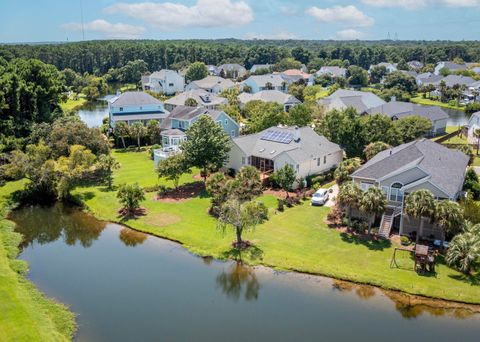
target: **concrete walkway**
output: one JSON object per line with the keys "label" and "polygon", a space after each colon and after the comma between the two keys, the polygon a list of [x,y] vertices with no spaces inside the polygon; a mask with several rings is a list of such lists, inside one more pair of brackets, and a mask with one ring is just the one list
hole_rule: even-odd
{"label": "concrete walkway", "polygon": [[339,190],[338,184],[334,184],[330,189],[332,189],[332,193],[329,194],[329,199],[325,205],[327,207],[334,207],[336,203],[336,201],[335,201],[338,194]]}

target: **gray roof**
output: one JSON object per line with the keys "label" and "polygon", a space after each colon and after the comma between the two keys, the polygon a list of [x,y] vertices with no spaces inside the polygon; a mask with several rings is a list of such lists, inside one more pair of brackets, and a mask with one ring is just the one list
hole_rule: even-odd
{"label": "gray roof", "polygon": [[325,98],[318,101],[318,103],[326,106],[328,110],[337,109],[344,109],[348,107],[352,107],[356,109],[358,113],[363,113],[372,108],[385,104],[385,101],[380,98],[376,95],[374,93],[342,89],[340,89],[335,92],[329,96]]}
{"label": "gray roof", "polygon": [[217,76],[206,76],[205,78],[198,80],[190,82],[194,84],[199,88],[204,89],[210,89],[218,85],[219,86],[223,89],[226,89],[234,87],[235,83],[229,79],[225,79],[221,77]]}
{"label": "gray roof", "polygon": [[173,109],[170,113],[169,118],[172,119],[172,118],[180,120],[186,120],[188,121],[200,115],[205,115],[203,114],[210,115],[214,120],[223,112],[221,111],[208,109],[203,107],[191,107],[182,105],[184,106],[178,106]]}
{"label": "gray roof", "polygon": [[239,94],[238,98],[241,103],[245,104],[251,101],[257,100],[265,102],[275,102],[281,104],[285,104],[289,103],[294,104],[302,103],[298,99],[291,95],[282,92],[277,90],[264,90],[254,94],[244,93]]}
{"label": "gray roof", "polygon": [[266,69],[270,70],[272,67],[272,65],[268,64],[255,64],[250,68],[250,72],[253,73],[257,71],[258,70],[262,69]]}
{"label": "gray roof", "polygon": [[447,113],[441,108],[436,106],[424,106],[408,102],[392,101],[385,104],[367,110],[367,114],[383,114],[388,116],[391,118],[395,118],[400,119],[404,117],[416,115],[424,117],[434,122],[439,120],[448,119],[449,117]]}
{"label": "gray roof", "polygon": [[162,102],[150,95],[144,92],[138,91],[129,91],[121,94],[111,99],[110,103],[116,106],[126,106],[147,105],[158,105],[162,104]]}
{"label": "gray roof", "polygon": [[406,75],[411,76],[415,78],[419,75],[418,74],[416,71],[412,70],[398,70],[402,73]]}
{"label": "gray roof", "polygon": [[467,69],[467,65],[465,64],[458,64],[453,62],[447,61],[443,61],[445,62],[439,62],[439,64],[442,63],[444,63],[444,68],[446,68],[450,70],[463,70]]}
{"label": "gray roof", "polygon": [[416,79],[418,83],[419,81],[425,85],[431,84],[436,85],[440,83],[440,82],[443,78],[443,76],[439,75],[435,75],[431,73],[423,73],[418,75],[417,75]]}
{"label": "gray roof", "polygon": [[235,63],[231,63],[227,64],[219,65],[218,70],[226,70],[228,71],[233,70],[241,72],[246,71],[245,67],[239,64]]}
{"label": "gray roof", "polygon": [[196,100],[199,106],[213,106],[225,104],[228,102],[227,99],[208,92],[202,89],[194,89],[192,90],[186,91],[171,98],[165,101],[165,104],[168,104],[176,106],[180,105],[184,105],[187,99],[192,98]]}
{"label": "gray roof", "polygon": [[163,70],[153,72],[151,75],[148,76],[151,78],[164,79],[168,76],[166,75],[177,75],[182,77],[179,73],[173,70],[165,69],[161,69]]}
{"label": "gray roof", "polygon": [[316,74],[318,75],[327,73],[335,77],[344,77],[346,73],[347,69],[336,66],[323,66]]}
{"label": "gray roof", "polygon": [[260,87],[264,87],[267,83],[271,83],[273,87],[280,87],[284,85],[285,80],[281,75],[277,74],[268,74],[264,75],[253,75],[248,78],[251,79]]}
{"label": "gray roof", "polygon": [[421,62],[417,60],[413,60],[406,63],[412,68],[417,69],[423,68],[424,64]]}
{"label": "gray roof", "polygon": [[[324,137],[319,135],[309,127],[295,128],[297,127],[272,127],[258,133],[237,137],[232,140],[247,156],[257,156],[273,160],[278,156],[285,153],[292,159],[299,163],[321,155],[338,152],[342,149],[336,144],[329,141]],[[276,131],[295,135],[296,129],[300,139],[291,141],[288,143],[283,143],[265,140],[261,137],[268,131]]]}
{"label": "gray roof", "polygon": [[460,75],[448,75],[439,82],[438,83],[439,85],[441,81],[445,82],[446,86],[448,87],[452,87],[455,85],[465,85],[467,86],[473,83],[475,83],[475,81],[473,78]]}
{"label": "gray roof", "polygon": [[168,129],[161,132],[161,135],[166,136],[182,136],[186,134],[182,131],[183,130],[178,129]]}
{"label": "gray roof", "polygon": [[428,174],[428,180],[443,191],[450,197],[455,198],[464,181],[465,172],[470,158],[457,150],[453,150],[427,139],[421,139],[386,150],[379,153],[351,175],[353,177],[364,178],[377,180],[399,170],[404,169],[409,166],[417,166]]}

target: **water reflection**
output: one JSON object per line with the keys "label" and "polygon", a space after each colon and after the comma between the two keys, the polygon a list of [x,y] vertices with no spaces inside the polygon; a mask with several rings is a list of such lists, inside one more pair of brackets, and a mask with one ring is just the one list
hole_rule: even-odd
{"label": "water reflection", "polygon": [[86,123],[88,127],[100,127],[103,123],[104,118],[108,117],[108,105],[106,101],[97,101],[93,102],[88,102],[78,109],[78,114],[82,121]]}
{"label": "water reflection", "polygon": [[93,241],[97,240],[106,226],[105,222],[99,221],[75,208],[70,207],[60,203],[56,203],[53,207],[42,207],[40,211],[38,207],[30,207],[15,211],[11,215],[12,220],[17,223],[17,231],[23,235],[23,240],[20,247],[25,248],[31,245],[35,242],[42,245],[56,241],[62,237],[66,244],[72,246],[79,242],[83,247],[87,248],[91,246]]}
{"label": "water reflection", "polygon": [[232,300],[237,301],[243,296],[246,301],[257,300],[259,291],[261,287],[259,282],[255,274],[255,270],[252,268],[245,265],[241,262],[234,262],[227,270],[223,270],[217,277],[216,280],[217,287],[220,288],[225,295]]}
{"label": "water reflection", "polygon": [[138,245],[141,245],[147,239],[148,235],[144,233],[140,232],[128,228],[124,228],[120,231],[119,235],[119,239],[126,245],[124,246],[134,247]]}

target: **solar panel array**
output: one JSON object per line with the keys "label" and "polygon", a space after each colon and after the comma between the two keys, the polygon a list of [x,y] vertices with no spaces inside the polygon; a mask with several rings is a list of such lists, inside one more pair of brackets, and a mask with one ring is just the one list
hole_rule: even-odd
{"label": "solar panel array", "polygon": [[274,130],[268,130],[262,135],[261,139],[264,140],[276,142],[285,144],[289,144],[294,138],[294,135],[290,132],[285,132]]}

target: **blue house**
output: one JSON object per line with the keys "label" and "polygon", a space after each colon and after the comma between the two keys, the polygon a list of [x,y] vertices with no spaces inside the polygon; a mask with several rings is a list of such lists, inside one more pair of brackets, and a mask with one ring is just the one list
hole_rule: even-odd
{"label": "blue house", "polygon": [[249,77],[249,78],[242,82],[242,84],[251,88],[251,93],[254,94],[266,90],[276,90],[285,93],[288,91],[288,87],[291,82],[290,82],[284,78],[279,74],[268,74],[264,75],[253,75]]}
{"label": "blue house", "polygon": [[138,91],[133,91],[120,94],[111,99],[108,104],[109,114],[109,123],[111,128],[115,127],[116,122],[122,121],[130,125],[136,122],[141,122],[146,125],[151,120],[157,120],[161,123],[166,117],[167,119],[169,113],[165,109],[163,103],[147,93]]}

